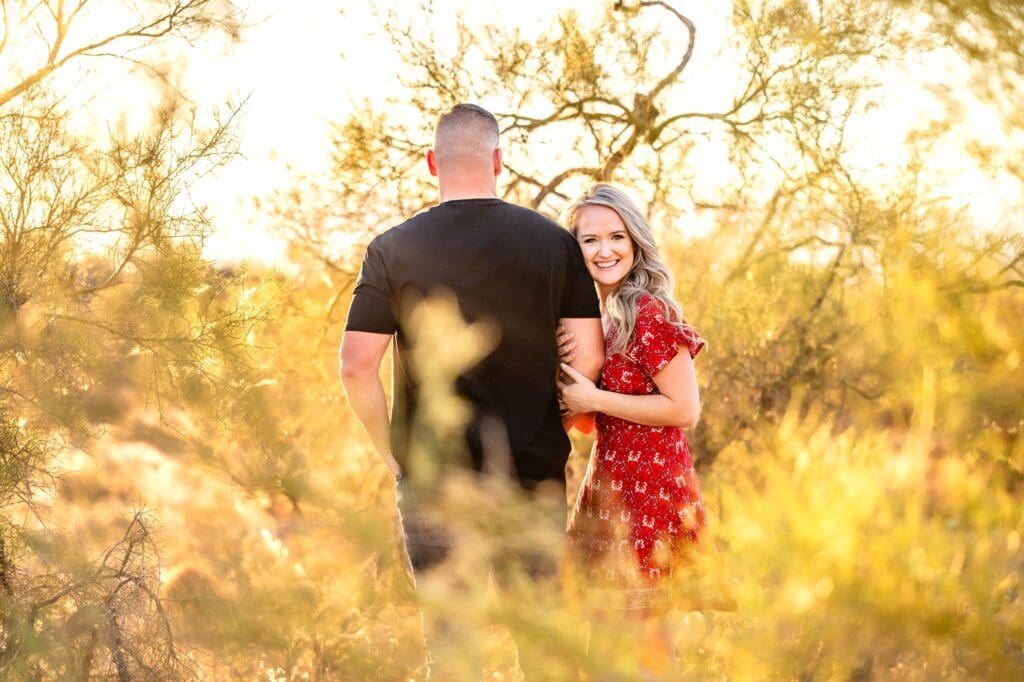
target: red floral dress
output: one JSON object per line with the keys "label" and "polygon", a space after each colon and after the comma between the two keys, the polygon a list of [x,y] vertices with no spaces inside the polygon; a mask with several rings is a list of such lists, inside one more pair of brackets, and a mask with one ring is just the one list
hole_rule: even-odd
{"label": "red floral dress", "polygon": [[[706,513],[689,446],[682,428],[646,426],[598,413],[596,444],[570,519],[567,537],[568,560],[573,573],[588,582],[620,591],[625,600],[624,608],[647,607],[661,595],[663,582],[690,559],[706,522]],[[638,395],[659,393],[652,377],[665,367],[683,347],[695,358],[706,344],[696,331],[684,323],[677,325],[667,321],[663,307],[653,297],[645,296],[639,300],[635,333],[625,352],[609,355],[602,372],[602,388],[619,393]],[[610,331],[605,344],[610,346],[614,330]]]}

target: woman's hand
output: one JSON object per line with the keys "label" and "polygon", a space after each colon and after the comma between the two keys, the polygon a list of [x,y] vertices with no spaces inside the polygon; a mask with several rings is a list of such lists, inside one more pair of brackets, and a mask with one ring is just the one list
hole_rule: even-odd
{"label": "woman's hand", "polygon": [[560,362],[569,363],[575,358],[575,350],[578,344],[574,333],[566,331],[564,326],[559,325],[556,331],[556,343]]}
{"label": "woman's hand", "polygon": [[[563,325],[559,325],[556,330],[556,344],[558,353],[559,361],[563,363],[570,363],[575,357],[575,349],[578,344],[575,339],[575,334],[566,330]],[[560,413],[564,420],[572,420],[576,416],[564,403],[559,396],[559,403]]]}
{"label": "woman's hand", "polygon": [[[561,376],[557,382],[560,396],[560,403],[572,414],[579,414],[597,411],[597,402],[602,391],[587,377],[574,369],[566,363],[561,362]],[[568,379],[569,383],[563,382],[563,377]]]}

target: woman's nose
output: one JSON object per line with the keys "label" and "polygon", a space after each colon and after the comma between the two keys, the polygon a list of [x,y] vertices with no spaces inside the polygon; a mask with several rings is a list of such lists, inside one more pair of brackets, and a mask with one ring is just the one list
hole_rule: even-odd
{"label": "woman's nose", "polygon": [[604,256],[611,255],[611,250],[609,241],[601,241],[599,248],[599,255]]}

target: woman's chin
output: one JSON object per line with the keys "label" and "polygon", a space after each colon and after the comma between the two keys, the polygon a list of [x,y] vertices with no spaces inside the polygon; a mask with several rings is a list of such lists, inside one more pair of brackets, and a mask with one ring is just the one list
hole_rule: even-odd
{"label": "woman's chin", "polygon": [[598,273],[598,276],[593,278],[595,282],[599,287],[610,290],[616,289],[623,280],[625,278],[612,275],[606,273]]}

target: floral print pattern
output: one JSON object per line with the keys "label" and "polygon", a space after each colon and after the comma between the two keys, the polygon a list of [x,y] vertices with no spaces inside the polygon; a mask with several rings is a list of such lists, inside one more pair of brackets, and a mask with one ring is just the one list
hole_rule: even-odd
{"label": "floral print pattern", "polygon": [[[595,448],[570,520],[567,542],[571,567],[583,577],[607,585],[645,594],[688,562],[688,556],[699,543],[706,520],[706,513],[688,442],[682,428],[646,426],[598,413]],[[693,358],[706,346],[702,337],[686,323],[674,324],[667,319],[662,305],[647,295],[640,300],[634,337],[624,352],[609,356],[602,372],[603,389],[636,396],[659,393],[653,379],[684,347]],[[628,603],[645,601],[635,594],[626,596]],[[614,331],[610,331],[605,344],[610,345]]]}

